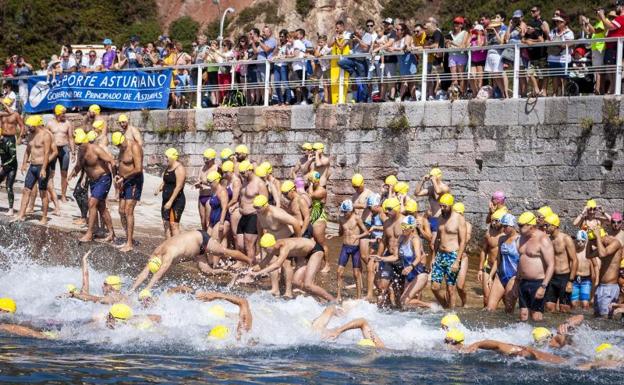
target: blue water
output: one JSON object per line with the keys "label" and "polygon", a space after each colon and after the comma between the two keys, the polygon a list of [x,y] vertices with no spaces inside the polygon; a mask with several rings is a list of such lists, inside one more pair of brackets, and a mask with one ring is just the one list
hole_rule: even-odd
{"label": "blue water", "polygon": [[[219,320],[207,310],[212,306],[182,295],[161,295],[155,306],[147,311],[134,304],[135,313],[161,314],[163,322],[152,330],[139,330],[130,326],[123,326],[111,331],[103,326],[102,317],[107,312],[108,306],[56,298],[68,283],[80,286],[80,269],[39,265],[27,259],[15,258],[14,262],[0,269],[0,297],[9,296],[17,300],[18,310],[15,316],[0,318],[0,322],[7,321],[32,324],[59,333],[58,340],[46,341],[0,335],[0,382],[13,383],[205,383],[360,384],[443,384],[622,384],[623,370],[608,370],[582,372],[575,369],[578,364],[593,359],[594,346],[605,341],[624,347],[624,335],[615,321],[599,323],[592,321],[579,328],[574,338],[575,345],[556,352],[570,359],[568,363],[558,366],[502,357],[490,352],[464,356],[447,351],[442,343],[444,333],[439,328],[439,319],[445,312],[379,312],[374,305],[359,301],[345,303],[346,315],[333,319],[328,326],[335,327],[355,318],[365,317],[389,348],[383,352],[357,347],[356,343],[361,337],[357,331],[350,331],[332,342],[322,340],[309,326],[324,308],[311,298],[301,296],[292,301],[276,300],[266,293],[252,294],[249,298],[254,319],[252,331],[239,343],[232,338],[216,342],[207,340],[206,334],[215,324],[224,324],[234,331],[237,323],[236,306],[220,301],[228,316]],[[531,344],[530,325],[522,324],[501,313],[491,315],[474,309],[459,313],[465,323],[466,343],[488,338],[519,344]],[[91,291],[97,294],[106,272],[91,271]],[[127,286],[132,277],[123,277]]]}

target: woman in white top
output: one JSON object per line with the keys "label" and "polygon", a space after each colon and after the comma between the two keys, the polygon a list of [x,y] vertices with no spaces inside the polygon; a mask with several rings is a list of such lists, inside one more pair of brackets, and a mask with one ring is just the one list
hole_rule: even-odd
{"label": "woman in white top", "polygon": [[[559,92],[563,95],[565,88],[565,83],[567,74],[565,70],[566,64],[571,62],[571,46],[559,45],[561,46],[548,46],[547,51],[548,55],[547,60],[549,71],[549,73],[553,79],[553,96],[558,96]],[[549,41],[563,41],[574,40],[574,34],[568,27],[567,17],[555,16],[551,19],[556,27],[551,29],[549,35]]]}
{"label": "woman in white top", "polygon": [[[491,77],[495,86],[499,89],[503,98],[507,98],[508,96],[507,90],[508,86],[508,80],[504,72],[502,57],[502,49],[489,48],[487,54],[484,70],[487,73],[492,73]],[[487,35],[487,44],[490,46],[500,45],[504,44],[504,37],[505,33],[501,31],[501,23],[497,21],[491,22],[486,30]]]}
{"label": "woman in white top", "polygon": [[[448,63],[451,74],[452,84],[459,86],[462,94],[465,93],[465,89],[466,85],[465,80],[465,70],[468,59],[468,54],[464,51],[459,52],[453,52],[448,55]],[[446,48],[465,48],[469,46],[470,42],[470,35],[464,28],[465,21],[463,17],[459,16],[453,20],[453,29],[450,33],[451,39],[446,39]]]}
{"label": "woman in white top", "polygon": [[288,62],[282,62],[283,59],[294,57],[294,53],[293,42],[294,38],[285,28],[279,32],[279,45],[277,48],[277,53],[272,59],[274,63],[274,82],[275,92],[277,95],[278,105],[290,104],[291,100],[291,92],[288,83]]}

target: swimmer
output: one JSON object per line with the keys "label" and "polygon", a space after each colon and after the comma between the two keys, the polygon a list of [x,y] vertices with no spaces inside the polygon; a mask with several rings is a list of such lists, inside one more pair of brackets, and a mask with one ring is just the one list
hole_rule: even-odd
{"label": "swimmer", "polygon": [[135,315],[132,309],[126,303],[116,303],[112,305],[107,314],[105,323],[107,328],[114,329],[118,326],[123,325],[127,325],[139,329],[149,329],[156,323],[160,323],[163,318],[159,315],[152,314],[140,315]]}
{"label": "swimmer", "polygon": [[[457,279],[457,283],[456,288],[461,301],[461,307],[465,307],[467,300],[467,294],[465,290],[466,275],[467,275],[469,264],[469,259],[468,255],[465,251],[461,257],[460,263],[460,267]],[[465,243],[466,245],[470,242],[472,235],[472,224],[466,219],[464,214],[465,210],[464,203],[458,202],[453,205],[453,210],[461,215],[464,219],[466,227],[466,239]]]}
{"label": "swimmer", "polygon": [[[503,234],[498,240],[498,251],[495,265],[491,268],[496,274],[491,286],[487,306],[487,311],[495,311],[502,298],[507,313],[512,313],[514,309],[518,296],[516,282],[517,271],[520,258],[519,245],[520,235],[516,229],[516,219],[511,213],[505,213],[500,220]],[[495,222],[494,216],[490,226]]]}
{"label": "swimmer", "polygon": [[504,234],[503,227],[500,221],[505,214],[504,210],[497,210],[489,215],[489,222],[488,230],[485,235],[480,254],[479,268],[477,276],[477,281],[481,284],[483,292],[483,300],[484,308],[487,307],[489,295],[495,278],[498,265],[499,244],[500,239]]}
{"label": "swimmer", "polygon": [[360,217],[363,222],[370,222],[371,212],[370,210],[367,210],[367,203],[368,197],[374,193],[371,190],[365,187],[365,181],[363,176],[360,173],[352,175],[351,182],[354,192],[351,197],[353,204],[355,215]]}
{"label": "swimmer", "polygon": [[15,181],[18,169],[16,136],[18,127],[20,137],[17,141],[17,143],[21,143],[21,136],[26,132],[23,120],[18,112],[11,109],[12,99],[8,98],[4,98],[0,104],[0,183],[6,180],[6,186],[8,198],[9,209],[7,215],[14,216],[14,192],[13,188]]}
{"label": "swimmer", "polygon": [[314,160],[311,164],[311,172],[314,171],[318,172],[320,176],[319,181],[319,185],[325,188],[331,176],[331,165],[330,158],[324,154],[325,144],[318,142],[312,144],[313,152],[309,156]]}
{"label": "swimmer", "polygon": [[495,191],[492,195],[489,203],[489,207],[488,214],[486,218],[486,224],[490,224],[492,220],[492,215],[499,210],[504,214],[508,212],[506,205],[506,197],[504,191]]}
{"label": "swimmer", "polygon": [[553,275],[555,266],[553,245],[548,236],[537,228],[537,219],[532,212],[524,212],[517,220],[520,227],[520,237],[518,250],[520,255],[517,274],[520,278],[518,285],[520,313],[520,321],[527,321],[530,315],[533,321],[541,321],[543,317],[545,292]]}
{"label": "swimmer", "polygon": [[449,313],[451,314],[447,314],[441,318],[440,323],[441,329],[445,331],[449,331],[449,330],[454,328],[458,328],[462,326],[461,321],[458,315],[454,313]]}
{"label": "swimmer", "polygon": [[389,175],[384,179],[384,183],[382,185],[381,196],[381,200],[383,201],[387,199],[391,198],[395,196],[394,187],[398,182],[397,176],[393,175]]}
{"label": "swimmer", "polygon": [[126,114],[122,114],[118,117],[117,121],[122,133],[126,138],[130,142],[136,142],[139,146],[143,147],[144,142],[139,128],[129,124],[129,119]]}
{"label": "swimmer", "polygon": [[336,328],[331,329],[327,329],[327,325],[339,309],[335,305],[331,304],[325,309],[320,316],[315,319],[312,323],[312,329],[322,334],[320,335],[325,339],[335,340],[342,334],[349,330],[360,329],[363,338],[356,344],[363,347],[373,347],[381,349],[386,348],[380,337],[373,330],[367,320],[360,318],[356,319]]}
{"label": "swimmer", "polygon": [[[76,158],[76,150],[74,141],[69,139],[74,138],[74,131],[73,124],[67,120],[66,113],[66,108],[59,104],[54,107],[54,118],[48,122],[47,127],[52,133],[54,138],[54,142],[57,147],[58,154],[57,158],[61,169],[61,201],[67,202],[66,194],[68,185],[68,173],[70,162],[75,162]],[[56,170],[56,162],[50,166],[52,170]]]}
{"label": "swimmer", "polygon": [[588,245],[588,234],[583,230],[579,230],[576,235],[575,244],[575,251],[577,262],[577,272],[572,283],[571,304],[573,308],[581,308],[585,310],[589,310],[592,289],[598,286],[598,272],[599,268],[598,264],[599,260],[595,258],[591,259],[587,259]]}
{"label": "swimmer", "polygon": [[299,177],[303,177],[313,170],[311,167],[315,159],[313,155],[313,144],[306,142],[301,145],[302,156],[299,159],[297,163],[293,167],[290,172],[290,177],[294,180]]}
{"label": "swimmer", "polygon": [[575,315],[571,317],[557,327],[557,333],[553,335],[550,330],[544,327],[537,327],[533,329],[532,336],[536,345],[546,345],[552,348],[561,348],[572,343],[572,338],[571,334],[584,320],[584,315]]}
{"label": "swimmer", "polygon": [[210,237],[205,230],[194,230],[192,231],[182,232],[167,239],[153,251],[145,267],[136,278],[129,292],[134,292],[148,277],[151,271],[153,275],[145,289],[151,290],[156,283],[161,280],[164,275],[173,265],[188,259],[193,259],[197,262],[199,270],[205,274],[210,275],[223,272],[221,270],[211,268],[208,263],[207,255],[217,254],[251,264],[252,260],[242,253],[236,250],[232,250],[224,247],[216,240]]}
{"label": "swimmer", "polygon": [[[56,332],[37,330],[29,326],[21,325],[5,322],[0,322],[0,333],[4,333],[15,336],[42,339],[56,339],[57,337]],[[16,302],[10,298],[0,298],[0,321],[5,320],[4,314],[13,315],[17,309]]]}
{"label": "swimmer", "polygon": [[622,349],[615,347],[609,343],[603,343],[595,348],[595,356],[594,361],[577,366],[581,370],[600,369],[605,368],[612,369],[624,367],[624,352]]}
{"label": "swimmer", "polygon": [[550,206],[541,206],[537,211],[537,225],[540,230],[544,231],[547,225],[545,221],[545,218],[553,214],[555,214],[554,213]]}
{"label": "swimmer", "polygon": [[551,214],[545,218],[546,225],[545,230],[551,239],[554,251],[554,261],[555,263],[554,274],[547,288],[545,296],[546,310],[550,312],[554,312],[558,303],[560,312],[566,313],[570,312],[571,307],[570,296],[572,292],[572,283],[577,275],[578,265],[574,242],[570,236],[560,231],[560,220],[558,214]]}
{"label": "swimmer", "polygon": [[367,270],[367,291],[366,300],[372,303],[377,301],[374,296],[375,278],[378,267],[378,263],[376,259],[370,257],[371,251],[376,254],[383,235],[383,224],[387,217],[381,204],[381,198],[379,194],[373,193],[368,197],[366,210],[370,212],[370,222],[363,222],[370,232],[369,238],[362,238],[359,245],[362,261],[366,264]]}
{"label": "swimmer", "polygon": [[398,252],[403,269],[401,273],[405,278],[407,285],[402,293],[400,301],[402,308],[424,307],[431,308],[433,304],[421,300],[420,296],[428,282],[429,273],[426,268],[426,258],[420,237],[415,232],[417,219],[410,215],[404,217],[401,223],[402,234],[398,238]]}
{"label": "swimmer", "polygon": [[312,239],[304,238],[286,238],[278,240],[270,233],[265,233],[260,240],[260,245],[262,249],[266,254],[262,261],[261,266],[266,263],[265,261],[271,262],[267,266],[256,271],[251,271],[244,280],[241,280],[242,283],[250,282],[257,277],[268,274],[282,267],[287,258],[295,259],[296,270],[293,277],[293,282],[296,286],[312,295],[319,297],[327,301],[332,302],[336,299],[324,289],[315,283],[315,278],[323,258],[323,248]]}
{"label": "swimmer", "polygon": [[206,179],[209,173],[218,171],[218,167],[215,161],[216,155],[216,150],[209,148],[203,152],[203,157],[204,163],[201,169],[200,169],[198,178],[193,185],[199,190],[198,209],[202,230],[207,230],[207,218],[206,213],[208,209],[208,205],[211,195],[211,185]]}
{"label": "swimmer", "polygon": [[607,232],[600,228],[598,223],[593,223],[589,224],[589,229],[594,235],[595,239],[591,241],[588,247],[589,253],[588,258],[600,258],[599,283],[596,289],[594,297],[594,312],[596,316],[605,318],[612,315],[609,307],[611,303],[617,303],[619,298],[620,290],[618,282],[624,239],[624,231],[620,223],[612,223]]}
{"label": "swimmer", "polygon": [[[417,185],[416,190],[416,196],[420,196],[427,197],[429,202],[429,207],[427,214],[430,224],[431,230],[434,235],[438,230],[439,219],[441,212],[439,201],[440,197],[444,194],[450,194],[450,189],[448,185],[442,181],[442,171],[438,168],[434,168],[426,175],[425,175]],[[425,187],[425,182],[431,182],[431,186]]]}
{"label": "swimmer", "polygon": [[94,143],[99,146],[103,149],[107,149],[108,145],[108,129],[106,121],[101,115],[101,109],[99,105],[94,104],[89,106],[88,110],[85,116],[85,127],[88,127],[92,131],[96,132],[97,136]]}
{"label": "swimmer", "polygon": [[206,302],[210,302],[216,300],[224,300],[233,304],[239,307],[239,320],[237,326],[237,332],[236,339],[240,340],[243,334],[251,332],[253,320],[249,303],[245,298],[216,292],[197,292],[195,295],[195,299]]}
{"label": "swimmer", "polygon": [[[230,232],[233,243],[237,248],[239,244],[235,241],[236,233],[241,216],[239,208],[240,198],[242,186],[242,181],[240,175],[233,170],[237,169],[232,161],[226,161],[221,164],[220,168],[223,179],[222,180],[229,192],[231,192],[231,196],[229,200],[227,209],[230,214],[230,223],[231,227]],[[239,249],[239,251],[244,251],[244,249]]]}
{"label": "swimmer", "polygon": [[329,252],[329,250],[326,239],[326,232],[327,222],[329,218],[325,208],[327,200],[327,191],[324,185],[321,184],[322,175],[317,171],[313,171],[306,176],[309,183],[308,188],[308,193],[312,200],[312,204],[310,214],[310,222],[313,228],[313,233],[314,239],[324,248],[324,266],[321,270],[321,273],[328,273],[330,270],[330,266],[327,259]]}
{"label": "swimmer", "polygon": [[298,192],[294,182],[286,179],[280,186],[280,190],[289,203],[286,208],[287,212],[298,220],[303,231],[302,237],[307,238],[313,238],[313,231],[310,222],[310,210],[308,205],[301,192]]}
{"label": "swimmer", "polygon": [[246,145],[242,144],[235,146],[234,152],[236,165],[237,164],[243,161],[248,160],[251,162],[251,160],[249,160],[249,153],[250,153],[249,149]]}
{"label": "swimmer", "polygon": [[253,165],[248,161],[243,161],[237,166],[242,180],[242,186],[240,194],[240,200],[239,209],[241,216],[237,227],[236,234],[237,249],[245,252],[249,259],[253,260],[256,256],[256,246],[258,238],[257,219],[257,213],[253,203],[254,198],[259,195],[263,195],[268,198],[268,191],[266,186],[260,178],[253,173]]}
{"label": "swimmer", "polygon": [[[606,214],[602,206],[598,205],[594,199],[589,199],[586,204],[581,213],[574,219],[573,224],[582,230],[588,231],[592,225],[596,225],[600,228],[605,227],[609,222],[611,218]],[[593,240],[593,236],[589,235],[590,240]]]}
{"label": "swimmer", "polygon": [[22,143],[22,139],[26,130],[22,116],[16,109],[12,107],[14,100],[5,96],[0,102],[0,127],[3,129],[1,134],[4,140],[8,140],[13,148]]}
{"label": "swimmer", "polygon": [[80,291],[70,290],[68,294],[68,297],[77,299],[88,302],[92,302],[106,304],[112,304],[120,302],[127,303],[129,299],[124,295],[121,292],[122,281],[120,277],[115,275],[109,275],[104,281],[102,287],[103,296],[99,296],[91,295],[89,292],[89,273],[88,258],[92,253],[91,249],[82,256],[82,287]]}
{"label": "swimmer", "polygon": [[265,161],[255,168],[255,173],[266,185],[268,193],[269,193],[268,198],[269,204],[273,205],[277,207],[282,207],[281,194],[280,188],[281,184],[279,180],[273,175],[273,167],[269,162]]}
{"label": "swimmer", "polygon": [[340,204],[339,235],[343,237],[343,242],[338,262],[337,279],[337,301],[342,303],[342,287],[344,283],[343,275],[347,262],[351,258],[353,273],[355,279],[356,289],[356,299],[360,299],[362,292],[361,256],[359,248],[360,239],[368,236],[370,232],[364,224],[360,216],[355,214],[353,202],[350,200],[345,200]]}
{"label": "swimmer", "polygon": [[390,198],[383,202],[383,207],[387,217],[383,224],[383,236],[376,255],[371,255],[371,259],[379,262],[379,269],[377,286],[379,290],[379,294],[377,303],[380,308],[387,307],[389,301],[393,306],[398,307],[400,296],[403,290],[403,282],[404,280],[402,276],[403,266],[399,260],[398,245],[398,240],[402,233],[401,225],[403,220],[401,212],[401,204],[398,198]]}
{"label": "swimmer", "polygon": [[[455,288],[460,267],[461,259],[465,250],[467,238],[467,226],[464,217],[457,212],[452,210],[454,202],[454,198],[451,194],[445,193],[440,198],[438,204],[440,208],[439,225],[438,231],[434,236],[432,252],[431,284],[431,288],[438,302],[441,306],[453,309],[456,305]],[[446,279],[446,291],[442,294],[442,281]]]}
{"label": "swimmer", "polygon": [[[230,230],[230,214],[227,209],[229,201],[231,195],[231,191],[227,189],[225,181],[222,181],[222,175],[217,171],[212,171],[206,176],[206,180],[210,185],[210,196],[206,210],[207,230],[208,234],[225,248],[227,248]],[[212,262],[213,266],[217,265],[219,261],[219,256],[214,256]]]}

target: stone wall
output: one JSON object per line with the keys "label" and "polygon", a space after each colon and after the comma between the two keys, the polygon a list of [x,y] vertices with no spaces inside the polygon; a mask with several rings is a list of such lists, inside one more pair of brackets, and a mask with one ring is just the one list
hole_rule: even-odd
{"label": "stone wall", "polygon": [[[196,175],[202,163],[202,152],[209,146],[217,150],[240,143],[249,145],[254,160],[270,160],[274,165],[276,176],[283,177],[299,157],[299,145],[303,142],[323,141],[335,167],[329,187],[330,195],[329,210],[335,215],[337,204],[351,192],[350,177],[355,172],[362,172],[369,186],[377,188],[386,174],[397,173],[399,180],[409,180],[412,190],[420,178],[434,166],[441,167],[457,199],[465,202],[468,217],[481,223],[487,210],[489,196],[494,190],[503,189],[510,197],[509,204],[514,213],[548,204],[569,221],[582,207],[586,198],[595,197],[609,210],[622,209],[624,204],[623,114],[624,103],[618,98],[596,97],[542,98],[536,101],[506,100],[330,105],[315,106],[226,108],[174,111],[131,112],[131,123],[144,131],[146,164],[151,169],[162,165],[164,150],[171,145],[180,148],[191,175]],[[109,117],[113,126],[116,114]]]}

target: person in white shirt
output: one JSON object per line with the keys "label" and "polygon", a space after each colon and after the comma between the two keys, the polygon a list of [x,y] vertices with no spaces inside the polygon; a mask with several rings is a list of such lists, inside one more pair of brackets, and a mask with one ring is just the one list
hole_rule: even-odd
{"label": "person in white shirt", "polygon": [[[306,61],[304,60],[292,62],[292,72],[293,70],[292,81],[297,82],[297,86],[295,90],[296,99],[297,103],[306,104],[307,94],[307,90],[304,86],[304,72],[306,69]],[[307,56],[306,54],[307,48],[303,41],[299,39],[295,39],[293,42],[293,54],[295,58],[299,58],[303,59]]]}
{"label": "person in white shirt", "polygon": [[102,69],[101,59],[97,57],[96,51],[90,50],[87,56],[83,56],[81,64],[81,71],[86,72],[101,71]]}
{"label": "person in white shirt", "polygon": [[[330,59],[318,59],[314,69],[314,76],[317,81],[318,79],[318,87],[313,88],[315,103],[319,102],[319,90],[323,89],[323,101],[326,103],[330,103],[329,99],[330,95]],[[331,47],[327,45],[328,40],[327,35],[320,35],[317,41],[317,45],[314,51],[314,57],[320,58],[331,54]]]}

